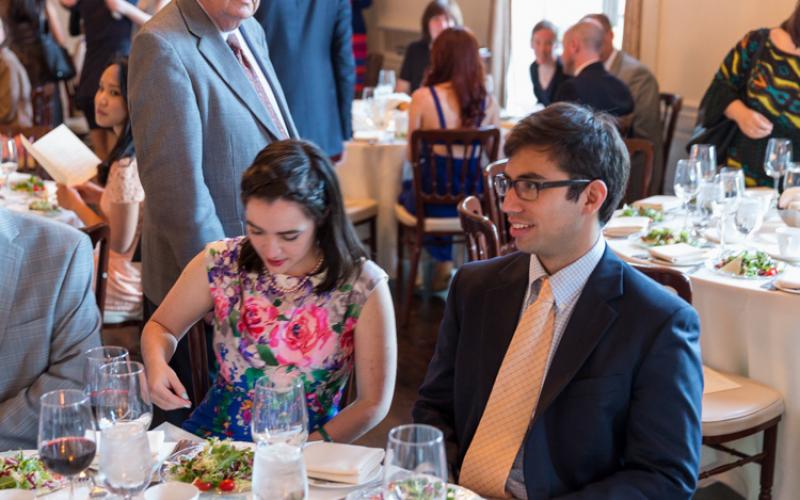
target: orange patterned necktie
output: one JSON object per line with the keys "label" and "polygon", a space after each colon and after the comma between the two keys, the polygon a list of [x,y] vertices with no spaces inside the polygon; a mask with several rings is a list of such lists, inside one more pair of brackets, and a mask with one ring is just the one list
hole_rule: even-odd
{"label": "orange patterned necktie", "polygon": [[516,456],[521,446],[538,402],[554,334],[555,309],[551,286],[547,278],[542,278],[541,290],[535,302],[525,309],[515,331],[498,373],[480,422],[463,461],[458,483],[485,497],[498,498],[508,498],[505,487],[508,476]]}

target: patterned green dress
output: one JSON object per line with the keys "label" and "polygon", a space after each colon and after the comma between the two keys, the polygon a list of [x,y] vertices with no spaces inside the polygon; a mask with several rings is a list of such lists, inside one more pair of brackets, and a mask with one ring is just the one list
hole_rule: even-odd
{"label": "patterned green dress", "polygon": [[[718,152],[720,162],[724,162],[729,166],[744,169],[748,185],[773,186],[773,179],[765,174],[763,166],[768,138],[789,138],[793,144],[793,158],[800,161],[800,57],[782,51],[773,44],[769,37],[770,29],[759,29],[748,33],[725,57],[708,91],[709,105],[702,124],[708,128],[724,118],[724,110],[734,99],[741,99],[750,108],[762,114],[773,123],[773,131],[769,137],[756,140],[751,139],[739,132],[727,152],[723,151]],[[761,55],[750,73],[759,48],[763,44]]]}

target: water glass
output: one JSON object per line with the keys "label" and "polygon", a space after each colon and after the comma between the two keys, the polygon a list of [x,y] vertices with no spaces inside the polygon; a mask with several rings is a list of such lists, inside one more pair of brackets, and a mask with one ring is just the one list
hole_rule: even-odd
{"label": "water glass", "polygon": [[717,166],[716,151],[714,145],[706,144],[696,144],[691,146],[690,154],[690,158],[700,162],[701,177],[703,181],[712,181],[716,174]]}
{"label": "water glass", "polygon": [[769,176],[774,178],[774,189],[779,196],[779,182],[792,158],[792,144],[789,139],[775,138],[771,138],[768,142],[765,155],[764,166],[765,173]]}
{"label": "water glass", "polygon": [[800,163],[789,163],[785,172],[784,181],[783,183],[784,191],[789,188],[794,187],[800,187]]}
{"label": "water glass", "polygon": [[308,498],[308,484],[305,463],[303,457],[302,446],[296,446],[286,443],[269,444],[264,442],[257,444],[254,460],[253,477],[253,493],[256,500],[302,500]]}
{"label": "water glass", "polygon": [[264,376],[257,380],[254,390],[251,429],[254,442],[271,445],[283,443],[302,448],[308,436],[308,414],[303,379],[298,372],[286,367],[278,367],[265,370]]}
{"label": "water glass", "polygon": [[120,423],[136,422],[146,430],[151,423],[153,410],[143,364],[128,360],[124,360],[104,364],[99,369],[100,374],[96,396],[97,427],[102,430]]}
{"label": "water glass", "polygon": [[389,434],[386,453],[383,484],[385,500],[445,500],[447,492],[447,465],[445,455],[443,433],[438,429],[430,425],[412,424],[394,427]]}
{"label": "water glass", "polygon": [[0,172],[3,176],[4,182],[4,188],[7,193],[10,193],[10,177],[12,173],[16,172],[18,165],[18,157],[16,143],[13,138],[7,138],[2,143],[2,150],[0,153]]}
{"label": "water glass", "polygon": [[97,418],[96,410],[97,404],[97,394],[99,382],[100,367],[105,364],[116,361],[128,360],[129,356],[128,350],[122,347],[114,346],[100,346],[85,351],[84,355],[86,359],[83,375],[84,391],[90,399],[90,402],[95,418]]}
{"label": "water glass", "polygon": [[736,229],[748,239],[762,224],[766,213],[764,209],[764,203],[758,199],[745,196],[740,199],[734,217],[734,222]]}
{"label": "water glass", "polygon": [[116,422],[101,431],[99,472],[102,478],[103,485],[111,492],[122,497],[127,500],[146,489],[149,484],[156,465],[151,452],[147,436],[147,427],[142,422],[134,421]]}
{"label": "water glass", "polygon": [[380,70],[379,73],[377,86],[375,90],[375,96],[383,95],[387,95],[393,93],[396,87],[396,79],[394,70]]}
{"label": "water glass", "polygon": [[675,172],[674,183],[674,191],[677,197],[681,199],[686,213],[683,229],[687,228],[688,224],[689,210],[688,203],[699,192],[701,177],[700,160],[678,160]]}
{"label": "water glass", "polygon": [[59,390],[49,392],[41,396],[40,403],[38,438],[38,450],[40,459],[49,471],[70,478],[70,498],[74,498],[74,477],[89,467],[95,457],[96,447],[94,424],[88,396],[79,390]]}
{"label": "water glass", "polygon": [[725,253],[726,246],[725,237],[727,223],[730,216],[736,213],[739,202],[744,195],[744,177],[741,170],[735,170],[723,169],[715,178],[714,182],[716,186],[715,192],[713,193],[712,204],[714,211],[720,217],[719,234],[720,246],[721,253]]}

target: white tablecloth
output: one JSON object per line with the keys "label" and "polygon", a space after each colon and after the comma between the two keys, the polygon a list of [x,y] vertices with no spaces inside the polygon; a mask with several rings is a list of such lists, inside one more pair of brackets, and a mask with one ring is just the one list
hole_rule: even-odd
{"label": "white tablecloth", "polygon": [[[37,198],[33,195],[23,191],[14,191],[8,192],[3,188],[0,192],[0,206],[13,211],[31,213],[56,220],[70,225],[77,228],[83,227],[84,225],[76,213],[70,210],[62,209],[52,212],[33,211],[28,208],[30,202]],[[45,181],[45,185],[48,195],[48,199],[52,202],[56,201],[55,196],[56,184],[52,181]],[[19,173],[13,173],[10,177],[10,184],[13,185],[28,179],[31,175]]]}
{"label": "white tablecloth", "polygon": [[394,213],[394,207],[400,192],[403,167],[406,155],[407,143],[402,141],[372,144],[364,142],[351,141],[346,144],[343,158],[336,168],[341,187],[345,198],[371,198],[376,200],[378,204],[377,231],[377,262],[391,277],[396,269],[397,223]]}
{"label": "white tablecloth", "polygon": [[[715,369],[743,375],[770,386],[784,396],[785,414],[779,426],[778,447],[773,498],[777,500],[795,500],[800,494],[800,476],[797,472],[797,466],[800,462],[800,313],[800,296],[780,291],[768,290],[761,287],[767,280],[745,280],[721,276],[701,266],[690,274],[693,290],[693,304],[701,318],[701,350],[704,364]],[[759,480],[757,465],[749,465],[724,474],[722,479],[749,499],[757,499]],[[626,240],[609,240],[609,245],[624,257],[647,253]],[[752,452],[760,450],[761,438],[757,437],[740,441],[743,450]],[[704,449],[704,465],[729,458]]]}

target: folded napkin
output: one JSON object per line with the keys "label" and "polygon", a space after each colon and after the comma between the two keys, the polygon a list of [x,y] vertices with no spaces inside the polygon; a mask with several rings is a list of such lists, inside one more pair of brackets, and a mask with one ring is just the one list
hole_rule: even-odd
{"label": "folded napkin", "polygon": [[359,484],[364,482],[374,475],[384,456],[384,450],[380,449],[348,444],[324,442],[315,442],[308,445],[304,450],[304,458],[308,476],[319,479],[351,484]]}
{"label": "folded napkin", "polygon": [[675,208],[679,208],[682,204],[681,200],[675,196],[661,195],[657,195],[633,202],[633,206],[636,208],[653,209],[664,212]]}
{"label": "folded napkin", "polygon": [[391,137],[385,130],[360,130],[354,132],[353,137],[353,141],[367,142],[374,143],[383,141]]}
{"label": "folded napkin", "polygon": [[654,247],[649,249],[651,256],[664,261],[675,264],[686,264],[698,262],[706,257],[706,250],[694,247],[685,243],[673,244]]}
{"label": "folded napkin", "polygon": [[800,291],[800,269],[792,269],[787,271],[777,278],[775,280],[775,285],[781,288],[792,290],[796,290]]}
{"label": "folded napkin", "polygon": [[790,209],[800,209],[800,187],[790,187],[785,190],[779,199],[778,206],[779,208]]}
{"label": "folded napkin", "polygon": [[651,220],[647,217],[643,217],[635,216],[633,217],[615,217],[608,221],[603,230],[604,234],[609,237],[625,237],[638,232],[645,231],[649,226]]}

